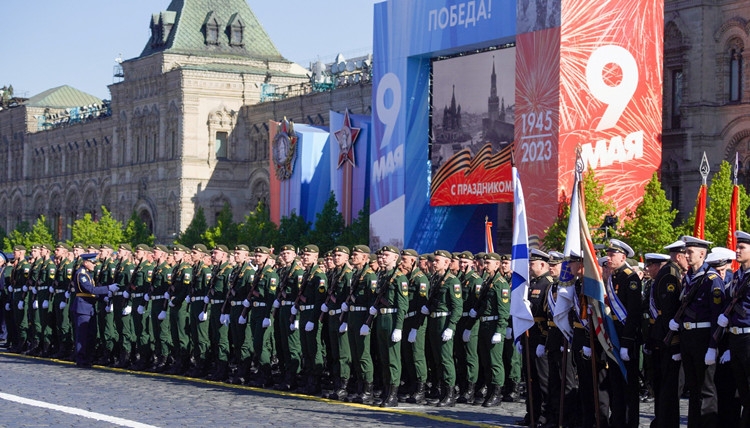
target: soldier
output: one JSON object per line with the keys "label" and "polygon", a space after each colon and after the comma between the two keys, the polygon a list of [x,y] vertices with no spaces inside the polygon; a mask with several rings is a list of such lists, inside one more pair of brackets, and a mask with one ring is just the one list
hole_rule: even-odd
{"label": "soldier", "polygon": [[368,266],[370,253],[369,247],[362,245],[353,246],[350,260],[354,270],[351,281],[349,294],[346,299],[341,305],[342,313],[339,331],[348,333],[348,339],[355,375],[360,382],[357,393],[349,396],[348,400],[355,403],[372,404],[373,396],[373,383],[374,373],[372,357],[370,350],[370,337],[359,334],[366,320],[368,310],[374,303],[377,287],[377,274]]}
{"label": "soldier", "polygon": [[[272,262],[270,248],[259,246],[254,249],[254,262],[257,268],[249,294],[249,298],[243,302],[243,306],[250,308],[250,324],[253,352],[253,357],[259,368],[260,377],[252,385],[258,387],[267,387],[272,385],[271,368],[272,338],[272,331],[271,308],[276,295],[279,279]],[[246,321],[240,317],[240,322]]]}
{"label": "soldier", "polygon": [[178,244],[172,247],[175,266],[172,276],[170,285],[164,296],[167,302],[165,306],[169,308],[169,318],[175,361],[172,367],[166,372],[170,374],[181,375],[187,371],[190,359],[189,350],[189,316],[188,312],[189,300],[189,290],[193,277],[189,251],[187,247]]}
{"label": "soldier", "polygon": [[[502,402],[516,402],[519,398],[519,386],[521,379],[522,357],[512,340],[512,318],[509,313],[507,320],[508,327],[510,335],[506,333],[506,338],[503,342],[502,354],[505,377],[502,394]],[[511,264],[511,254],[501,254],[500,272],[507,283],[511,284],[512,275]]]}
{"label": "soldier", "polygon": [[[251,329],[247,322],[247,314],[251,299],[250,293],[255,283],[256,271],[250,260],[250,254],[249,247],[241,244],[234,247],[234,257],[236,264],[230,275],[230,285],[227,295],[228,302],[225,303],[224,323],[229,318],[229,330],[234,348],[234,358],[238,363],[237,375],[232,378],[231,382],[237,384],[245,384],[252,362],[253,337]],[[226,308],[230,308],[230,313],[226,314]]]}
{"label": "soldier", "polygon": [[132,370],[150,370],[153,365],[153,351],[149,326],[148,301],[143,297],[148,292],[153,275],[154,266],[149,260],[149,256],[151,252],[151,248],[145,244],[138,244],[135,249],[135,260],[137,264],[129,284],[132,310],[131,315],[134,328],[136,351],[137,353],[136,360],[131,367]]}
{"label": "soldier", "polygon": [[210,283],[212,276],[212,268],[204,259],[208,251],[204,244],[194,244],[191,250],[193,261],[192,271],[193,275],[189,296],[190,300],[189,313],[190,340],[192,347],[195,364],[186,375],[192,377],[205,377],[208,370],[208,349],[210,345],[207,306],[204,299],[208,297]]}
{"label": "soldier", "polygon": [[154,246],[153,252],[156,266],[154,267],[151,284],[148,291],[144,296],[144,300],[149,301],[150,308],[151,333],[153,337],[154,348],[156,356],[156,364],[154,367],[154,371],[159,373],[165,371],[169,363],[168,358],[172,353],[173,346],[170,329],[170,325],[167,319],[169,307],[165,309],[163,304],[164,294],[168,290],[171,279],[173,267],[168,262],[169,250],[166,246],[158,244]]}
{"label": "soldier", "polygon": [[55,319],[53,310],[50,306],[50,301],[54,293],[54,283],[57,268],[50,255],[55,248],[49,244],[42,244],[41,254],[43,261],[42,270],[37,297],[40,315],[41,327],[42,327],[40,339],[41,347],[39,355],[43,357],[50,357],[52,348],[53,332]]}
{"label": "soldier", "polygon": [[458,403],[469,403],[473,404],[475,388],[479,373],[479,366],[477,342],[479,330],[479,324],[469,316],[469,311],[476,307],[476,301],[481,291],[483,280],[480,274],[474,270],[474,258],[471,252],[466,251],[461,253],[459,261],[460,269],[459,277],[462,287],[462,298],[463,304],[462,315],[456,326],[457,332],[462,333],[462,341],[455,344],[454,351],[458,379],[465,379],[466,383],[461,386],[461,393],[457,400]]}
{"label": "soldier", "polygon": [[436,250],[433,255],[433,268],[435,272],[430,288],[430,292],[427,305],[421,307],[421,314],[429,316],[428,323],[428,333],[432,354],[441,384],[441,392],[439,400],[436,404],[440,407],[451,407],[455,405],[456,398],[454,389],[456,377],[453,356],[453,339],[456,326],[461,317],[463,307],[461,285],[457,277],[452,274],[448,268],[452,265],[451,254],[443,250]]}
{"label": "soldier", "polygon": [[129,244],[123,243],[118,246],[118,254],[119,260],[114,279],[114,283],[118,284],[119,288],[113,295],[113,308],[115,329],[119,332],[119,338],[118,342],[119,354],[115,367],[120,368],[125,368],[129,366],[135,349],[136,343],[135,328],[133,323],[132,308],[130,301],[130,285],[132,282],[136,267],[133,261],[133,255],[132,248]]}
{"label": "soldier", "polygon": [[351,357],[348,333],[341,330],[341,322],[342,304],[349,295],[353,272],[349,264],[350,251],[348,247],[342,246],[336,246],[332,253],[332,261],[334,266],[328,288],[326,301],[321,306],[321,312],[327,315],[327,333],[329,340],[330,355],[332,359],[332,374],[334,381],[334,390],[327,398],[343,401],[346,399],[349,379],[351,372]]}
{"label": "soldier", "polygon": [[9,351],[15,353],[21,353],[27,349],[28,320],[27,309],[28,305],[26,304],[28,288],[27,283],[31,270],[31,264],[25,259],[26,248],[22,245],[15,245],[13,249],[14,260],[11,275],[12,298],[11,307],[13,314],[14,337],[15,341],[13,346]]}
{"label": "soldier", "polygon": [[420,316],[420,310],[427,302],[427,296],[429,288],[429,279],[417,265],[417,252],[412,249],[401,250],[401,260],[399,266],[400,272],[408,278],[408,306],[404,321],[404,331],[408,334],[406,343],[404,343],[401,349],[403,368],[403,378],[406,393],[398,397],[400,402],[404,401],[419,404],[424,404],[425,398],[425,385],[427,381],[427,366],[425,352],[426,321],[424,317]]}
{"label": "soldier", "polygon": [[208,311],[207,315],[209,319],[209,333],[210,341],[213,346],[211,354],[216,364],[213,373],[206,379],[214,381],[223,381],[227,378],[229,369],[229,348],[228,327],[226,323],[222,323],[222,310],[229,285],[229,277],[232,269],[229,263],[229,250],[224,244],[218,244],[211,250],[211,257],[213,268],[208,294],[204,299],[204,304]]}
{"label": "soldier", "polygon": [[56,334],[57,351],[51,358],[66,358],[73,354],[73,340],[71,323],[67,306],[69,293],[70,282],[73,276],[73,264],[70,258],[71,247],[63,242],[58,242],[55,247],[55,256],[57,268],[55,278],[55,288],[52,306],[54,311],[56,329],[55,336]]}
{"label": "soldier", "polygon": [[280,327],[279,355],[284,359],[285,377],[275,388],[282,391],[290,391],[297,388],[297,378],[301,368],[301,349],[298,322],[289,323],[292,313],[293,298],[299,294],[299,289],[302,283],[304,271],[296,259],[296,248],[292,245],[287,244],[281,247],[280,256],[286,266],[280,276],[279,286],[282,287],[279,295],[273,304],[278,310],[276,320]]}
{"label": "soldier", "polygon": [[[94,364],[107,365],[113,365],[115,362],[115,356],[114,351],[119,335],[114,323],[114,292],[112,296],[106,296],[101,302],[97,301],[97,306],[101,306],[101,312],[98,312],[98,328],[102,337],[102,342],[103,356]],[[111,257],[114,247],[109,244],[102,244],[99,249],[99,256],[100,266],[98,277],[94,278],[95,282],[102,285],[108,285],[115,282],[115,278],[117,266],[116,260]]]}
{"label": "soldier", "polygon": [[30,261],[31,265],[29,276],[25,285],[23,288],[25,292],[25,302],[28,321],[27,341],[29,345],[27,350],[22,353],[29,355],[38,355],[41,333],[41,324],[39,312],[39,303],[37,300],[38,288],[42,274],[42,266],[44,262],[41,256],[41,245],[35,244],[31,246],[31,257]]}
{"label": "soldier", "polygon": [[669,320],[669,329],[680,334],[680,352],[685,375],[685,387],[689,393],[688,427],[717,427],[718,417],[717,391],[714,379],[717,347],[713,334],[717,326],[716,322],[724,303],[724,285],[718,274],[705,263],[707,249],[711,242],[689,236],[682,236],[686,249],[686,257],[689,268],[683,280],[682,306],[686,308],[682,318]]}

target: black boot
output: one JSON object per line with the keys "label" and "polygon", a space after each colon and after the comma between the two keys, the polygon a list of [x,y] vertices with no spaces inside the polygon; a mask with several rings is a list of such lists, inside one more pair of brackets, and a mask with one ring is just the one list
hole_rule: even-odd
{"label": "black boot", "polygon": [[338,382],[338,387],[329,395],[329,399],[332,399],[340,401],[345,401],[347,396],[348,378],[341,378]]}
{"label": "black boot", "polygon": [[363,385],[362,392],[361,396],[357,397],[354,402],[369,405],[373,405],[373,383],[369,382],[365,382]]}
{"label": "black boot", "polygon": [[508,386],[507,384],[506,392],[503,396],[502,401],[507,402],[514,402],[518,401],[519,397],[519,387],[517,383],[513,381],[509,381]]}
{"label": "black boot", "polygon": [[320,381],[320,376],[310,375],[308,379],[308,395],[314,395],[312,396],[320,395],[322,391]]}
{"label": "black boot", "polygon": [[405,403],[406,401],[412,394],[413,383],[411,382],[407,382],[400,386],[399,385],[397,397],[399,403]]}
{"label": "black boot", "polygon": [[472,404],[474,400],[475,387],[474,383],[469,382],[466,386],[465,390],[457,400],[457,403],[465,403]]}
{"label": "black boot", "polygon": [[232,376],[230,379],[230,383],[240,385],[246,383],[248,380],[248,374],[251,362],[249,361],[243,361],[239,363],[236,375]]}
{"label": "black boot", "polygon": [[438,402],[437,407],[451,407],[455,406],[456,400],[455,395],[455,391],[454,386],[448,385],[444,385],[443,387],[445,390],[443,398]]}
{"label": "black boot", "polygon": [[425,404],[425,384],[422,382],[416,382],[415,392],[411,396],[407,398],[406,402],[409,403],[417,404],[421,405]]}
{"label": "black boot", "polygon": [[129,352],[123,349],[120,353],[119,357],[116,364],[113,366],[116,368],[124,368],[128,367],[129,363]]}
{"label": "black boot", "polygon": [[337,392],[339,388],[340,384],[340,379],[338,378],[334,378],[333,380],[333,384],[330,393],[323,394],[323,398],[331,399],[333,400],[337,400],[338,398]]}
{"label": "black boot", "polygon": [[439,403],[445,393],[442,389],[444,385],[440,384],[435,384],[431,389],[429,394],[427,395],[426,402],[427,405],[435,405]]}
{"label": "black boot", "polygon": [[398,386],[394,384],[388,385],[388,394],[386,395],[384,394],[385,397],[379,407],[398,407],[397,391],[398,393]]}
{"label": "black boot", "polygon": [[52,351],[51,344],[49,343],[44,343],[44,344],[41,351],[39,355],[40,357],[47,358],[51,355]]}
{"label": "black boot", "polygon": [[228,375],[228,361],[219,361],[216,366],[216,369],[213,374],[207,377],[207,380],[219,382],[222,382],[226,380]]}
{"label": "black boot", "polygon": [[167,358],[163,356],[159,355],[157,359],[155,366],[153,367],[153,371],[157,373],[161,373],[165,371],[167,368]]}
{"label": "black boot", "polygon": [[195,366],[190,370],[185,375],[192,378],[204,378],[207,374],[208,364],[205,359],[196,359]]}
{"label": "black boot", "polygon": [[501,402],[500,392],[501,388],[499,385],[491,385],[491,392],[487,398],[482,405],[484,407],[493,407],[498,406]]}

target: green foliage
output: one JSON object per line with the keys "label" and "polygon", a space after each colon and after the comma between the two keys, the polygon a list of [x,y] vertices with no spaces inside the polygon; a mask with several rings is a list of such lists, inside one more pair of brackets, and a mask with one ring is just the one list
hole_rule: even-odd
{"label": "green foliage", "polygon": [[311,224],[305,220],[294,211],[287,217],[280,218],[280,220],[278,237],[274,248],[280,248],[282,245],[289,244],[293,245],[297,247],[311,243],[309,237]]}
{"label": "green foliage", "polygon": [[[586,217],[594,244],[603,241],[605,232],[599,229],[603,222],[606,215],[614,213],[616,209],[614,201],[604,198],[604,188],[596,177],[593,169],[589,169],[583,177],[582,182]],[[543,242],[546,249],[551,250],[563,250],[565,243],[570,213],[570,199],[566,198],[561,201],[557,219],[545,232],[545,236]],[[612,237],[614,231],[610,230],[608,235]]]}
{"label": "green foliage", "polygon": [[316,214],[315,228],[310,233],[310,242],[316,244],[319,248],[321,253],[331,250],[337,245],[344,229],[344,220],[342,215],[338,210],[338,204],[332,191],[321,212]]}
{"label": "green foliage", "polygon": [[225,203],[218,216],[216,226],[210,228],[202,235],[202,239],[208,248],[212,248],[216,245],[223,244],[232,249],[238,243],[239,229],[238,225],[233,220],[233,214],[229,204]]}
{"label": "green foliage", "polygon": [[203,208],[199,206],[197,209],[191,222],[183,233],[179,237],[177,241],[181,244],[190,248],[195,244],[203,242],[202,235],[208,230],[208,226]]}
{"label": "green foliage", "polygon": [[143,220],[134,211],[125,226],[124,239],[133,246],[140,244],[146,244],[152,247],[155,238]]}
{"label": "green foliage", "polygon": [[627,242],[637,254],[644,254],[650,252],[662,252],[664,246],[674,241],[676,237],[673,226],[678,210],[671,210],[671,202],[667,199],[656,172],[646,186],[643,200],[634,210],[627,213],[623,222],[621,232]]}
{"label": "green foliage", "polygon": [[72,226],[67,226],[71,228],[72,242],[81,242],[87,244],[100,245],[106,243],[112,244],[116,247],[124,241],[124,232],[122,223],[113,218],[107,208],[102,205],[102,217],[97,221],[93,220],[91,214],[85,214],[83,219],[76,220]]}
{"label": "green foliage", "polygon": [[238,236],[238,242],[246,244],[251,249],[258,246],[273,246],[278,240],[279,234],[277,226],[270,219],[270,212],[268,206],[260,200],[255,210],[251,212],[245,217],[245,221],[239,225]]}
{"label": "green foliage", "polygon": [[5,251],[11,251],[13,246],[18,245],[23,245],[28,249],[35,244],[54,244],[52,232],[46,221],[45,216],[40,216],[32,228],[27,221],[21,222],[17,227],[8,237],[4,238],[4,247]]}
{"label": "green foliage", "polygon": [[359,212],[357,218],[353,220],[349,226],[345,227],[339,240],[338,245],[344,245],[350,248],[361,244],[368,245],[369,241],[369,200],[367,200],[362,208]]}

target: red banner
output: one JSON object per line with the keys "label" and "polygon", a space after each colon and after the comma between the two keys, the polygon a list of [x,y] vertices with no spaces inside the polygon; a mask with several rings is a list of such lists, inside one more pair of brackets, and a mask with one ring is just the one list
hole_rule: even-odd
{"label": "red banner", "polygon": [[697,199],[696,206],[696,213],[693,236],[700,239],[704,239],[705,233],[706,199],[707,200],[707,185],[701,185]]}
{"label": "red banner", "polygon": [[[729,217],[729,221],[727,242],[726,247],[736,252],[737,240],[735,236],[735,231],[739,229],[738,218],[739,194],[739,188],[736,184],[733,188]],[[735,260],[732,261],[732,270],[737,270],[739,267],[739,263]]]}

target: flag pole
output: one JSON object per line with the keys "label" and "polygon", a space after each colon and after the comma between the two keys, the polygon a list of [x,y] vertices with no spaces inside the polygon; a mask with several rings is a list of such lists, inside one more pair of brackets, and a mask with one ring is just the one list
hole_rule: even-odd
{"label": "flag pole", "polygon": [[527,395],[529,406],[529,418],[530,422],[529,427],[536,427],[534,411],[533,392],[531,364],[529,341],[529,334],[527,329],[524,335],[524,341],[525,355],[527,370]]}
{"label": "flag pole", "polygon": [[562,367],[561,389],[560,391],[559,408],[558,427],[561,428],[563,427],[564,415],[564,410],[565,392],[567,384],[567,366],[568,354],[569,342],[566,336],[563,335],[563,344]]}
{"label": "flag pole", "polygon": [[593,330],[593,324],[591,320],[593,315],[588,304],[588,296],[583,296],[584,302],[586,306],[586,312],[589,316],[588,325],[590,340],[591,357],[594,403],[594,408],[596,420],[596,427],[600,428],[601,424],[600,418],[598,382],[598,375],[596,362],[595,343],[594,337],[595,333]]}

